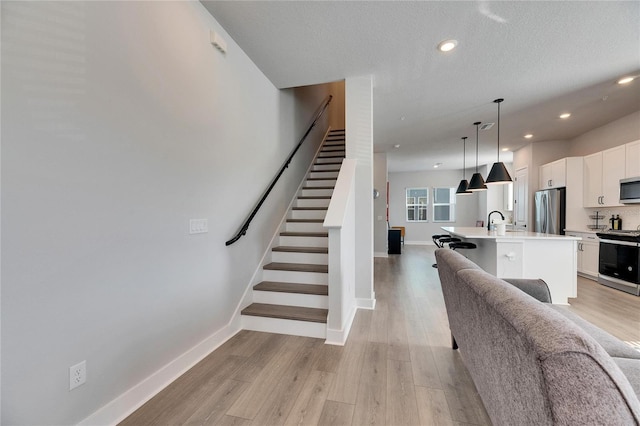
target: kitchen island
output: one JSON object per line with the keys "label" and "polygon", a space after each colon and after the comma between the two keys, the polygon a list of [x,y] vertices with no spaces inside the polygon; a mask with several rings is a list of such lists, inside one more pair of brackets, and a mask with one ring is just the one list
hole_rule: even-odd
{"label": "kitchen island", "polygon": [[573,298],[577,296],[577,243],[581,238],[569,236],[521,231],[508,231],[503,235],[497,235],[495,231],[489,231],[485,228],[471,227],[441,227],[452,236],[478,245],[476,249],[459,250],[459,251],[487,272],[501,278],[539,278],[544,280],[548,285],[554,304],[568,304],[568,298]]}

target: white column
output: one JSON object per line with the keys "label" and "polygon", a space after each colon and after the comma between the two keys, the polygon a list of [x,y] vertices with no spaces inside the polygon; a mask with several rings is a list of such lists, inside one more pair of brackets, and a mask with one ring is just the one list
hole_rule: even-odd
{"label": "white column", "polygon": [[373,285],[373,120],[373,83],[372,76],[346,78],[345,88],[346,118],[346,159],[357,159],[355,186],[356,191],[355,198],[356,205],[355,210],[356,227],[355,232],[355,258],[356,270],[355,293],[359,307],[373,309],[375,305],[375,295]]}

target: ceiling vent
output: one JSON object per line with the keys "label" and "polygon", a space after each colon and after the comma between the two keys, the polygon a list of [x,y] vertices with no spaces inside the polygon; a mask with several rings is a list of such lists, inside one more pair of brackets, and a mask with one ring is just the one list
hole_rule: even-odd
{"label": "ceiling vent", "polygon": [[494,125],[496,123],[482,123],[479,127],[480,130],[487,130],[491,129]]}

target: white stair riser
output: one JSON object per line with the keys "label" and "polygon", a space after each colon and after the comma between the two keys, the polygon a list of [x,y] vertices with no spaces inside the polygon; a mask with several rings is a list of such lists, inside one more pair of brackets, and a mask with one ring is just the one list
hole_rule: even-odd
{"label": "white stair riser", "polygon": [[326,215],[327,210],[291,210],[289,214],[289,218],[294,219],[324,219]]}
{"label": "white stair riser", "polygon": [[333,192],[333,189],[304,189],[300,192],[302,196],[332,196]]}
{"label": "white stair riser", "polygon": [[341,158],[322,158],[318,157],[314,162],[315,163],[323,164],[326,163],[333,163],[341,160]]}
{"label": "white stair riser", "polygon": [[268,281],[311,284],[321,284],[328,285],[328,274],[326,273],[305,272],[295,271],[269,270],[264,269],[263,272],[263,280]]}
{"label": "white stair riser", "polygon": [[279,236],[279,245],[283,246],[310,247],[328,247],[328,237],[310,237],[288,236]]}
{"label": "white stair riser", "polygon": [[242,315],[241,318],[242,329],[262,332],[266,332],[326,339],[326,324],[303,321],[299,321],[280,319],[276,318],[258,317]]}
{"label": "white stair riser", "polygon": [[322,222],[318,223],[296,222],[286,222],[286,231],[295,232],[328,232],[324,227]]}
{"label": "white stair riser", "polygon": [[321,178],[325,179],[332,178],[337,178],[339,172],[338,171],[330,172],[326,172],[322,171],[318,172],[311,171],[308,177],[313,178]]}
{"label": "white stair riser", "polygon": [[330,199],[302,199],[298,198],[296,201],[296,206],[299,207],[328,207],[330,202]]}
{"label": "white stair riser", "polygon": [[329,179],[323,180],[325,179],[321,180],[307,180],[304,185],[305,186],[309,187],[328,186],[335,187],[336,181],[335,179]]}
{"label": "white stair riser", "polygon": [[333,164],[333,162],[326,164],[321,163],[313,165],[312,170],[313,171],[324,171],[331,170],[335,171],[336,169],[340,169],[341,165],[342,164]]}
{"label": "white stair riser", "polygon": [[324,253],[312,253],[292,252],[288,252],[272,251],[271,262],[294,263],[300,263],[317,264],[328,265],[328,254]]}
{"label": "white stair riser", "polygon": [[280,292],[262,291],[253,290],[253,303],[272,304],[277,305],[296,306],[312,308],[328,309],[328,296]]}

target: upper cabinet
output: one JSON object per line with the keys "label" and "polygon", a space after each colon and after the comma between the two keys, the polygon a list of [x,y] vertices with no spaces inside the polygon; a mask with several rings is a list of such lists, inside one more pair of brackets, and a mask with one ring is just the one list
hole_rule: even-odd
{"label": "upper cabinet", "polygon": [[590,155],[584,157],[584,190],[583,203],[584,207],[617,206],[622,206],[619,202],[619,181],[625,177],[625,144],[617,147],[613,148]]}
{"label": "upper cabinet", "polygon": [[566,186],[566,172],[567,174],[566,158],[565,158],[540,166],[539,177],[539,189],[561,188]]}
{"label": "upper cabinet", "polygon": [[626,149],[626,167],[625,178],[640,177],[640,140],[636,140],[638,141],[631,142],[625,145]]}

